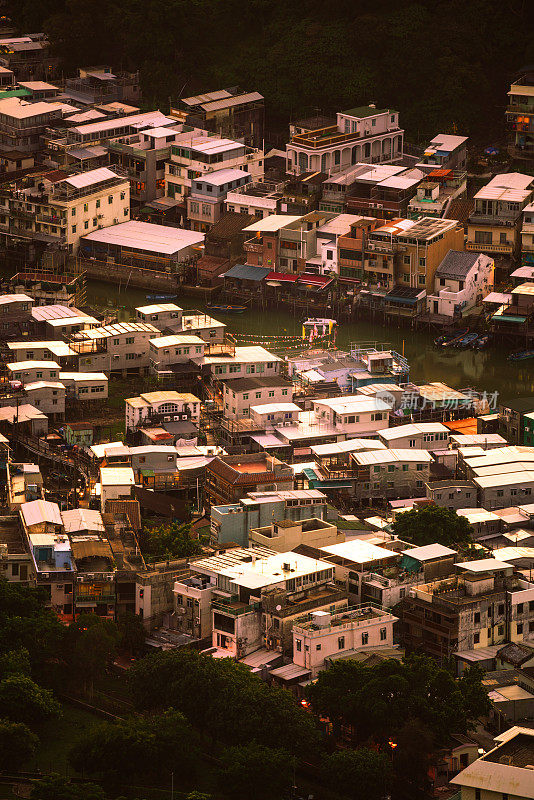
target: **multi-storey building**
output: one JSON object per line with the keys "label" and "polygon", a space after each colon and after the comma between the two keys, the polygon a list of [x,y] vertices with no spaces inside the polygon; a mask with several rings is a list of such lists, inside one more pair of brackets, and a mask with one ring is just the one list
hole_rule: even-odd
{"label": "multi-storey building", "polygon": [[404,644],[408,650],[422,650],[433,656],[445,660],[456,651],[474,650],[513,641],[533,640],[534,636],[534,585],[520,576],[515,576],[513,565],[491,558],[456,564],[456,574],[450,577],[413,587],[404,599],[400,615],[402,624]]}
{"label": "multi-storey building", "polygon": [[304,519],[313,518],[322,520],[326,518],[327,504],[326,495],[317,489],[280,490],[278,491],[250,492],[236,503],[211,507],[211,535],[213,543],[224,544],[235,542],[242,546],[248,546],[250,530],[263,528],[277,520],[299,521]]}
{"label": "multi-storey building", "polygon": [[166,165],[165,179],[167,196],[181,200],[190,193],[192,181],[214,171],[222,169],[239,169],[250,173],[252,179],[259,180],[263,178],[264,171],[263,160],[263,151],[257,148],[251,148],[240,142],[211,135],[199,136],[197,131],[190,134],[182,134],[179,141],[171,146],[171,156]]}
{"label": "multi-storey building", "polygon": [[58,614],[63,615],[68,619],[72,619],[73,609],[73,587],[76,571],[76,565],[68,536],[65,532],[58,504],[42,500],[36,500],[21,504],[20,517],[24,536],[32,558],[32,567],[36,577],[37,585],[45,591],[47,596],[47,605],[51,606]]}
{"label": "multi-storey building", "polygon": [[213,648],[227,652],[229,656],[239,659],[262,646],[291,655],[291,628],[298,619],[306,618],[315,610],[331,607],[337,611],[347,605],[346,594],[333,584],[333,568],[325,562],[294,553],[275,553],[267,548],[258,547],[250,550],[232,548],[218,555],[193,562],[189,565],[194,576],[189,580],[175,583],[177,617],[188,617],[187,608],[194,607],[193,623],[203,637],[211,632]]}
{"label": "multi-storey building", "polygon": [[32,316],[33,298],[23,294],[4,294],[0,296],[0,329],[4,340],[19,336],[23,334],[28,335],[35,328],[34,320]]}
{"label": "multi-storey building", "polygon": [[273,376],[271,377],[245,377],[232,380],[227,380],[222,383],[224,410],[224,416],[228,419],[235,419],[249,416],[251,406],[269,402],[274,403],[292,402],[293,396],[293,384],[282,377]]}
{"label": "multi-storey building", "polygon": [[[521,256],[522,264],[530,270],[527,274],[527,279],[531,280],[534,276],[532,271],[534,266],[534,203],[530,203],[523,208],[523,214],[521,232]],[[518,278],[524,276],[517,276]]]}
{"label": "multi-storey building", "polygon": [[534,189],[532,176],[519,173],[508,173],[494,176],[474,197],[475,205],[473,212],[469,218],[466,249],[485,253],[509,261],[518,256],[521,239],[520,230],[523,210],[532,200]]}
{"label": "multi-storey building", "polygon": [[187,216],[193,230],[207,231],[218,221],[224,208],[224,201],[230,191],[244,186],[251,181],[251,175],[242,169],[236,168],[228,168],[214,171],[191,181],[191,193],[187,198]]}
{"label": "multi-storey building", "polygon": [[415,423],[397,426],[380,431],[379,436],[380,440],[389,448],[391,447],[399,449],[416,448],[426,450],[439,450],[448,449],[449,443],[450,430],[444,425],[438,422],[430,422],[428,423]]}
{"label": "multi-storey building", "polygon": [[439,217],[445,216],[451,201],[465,194],[467,187],[467,171],[437,169],[427,174],[426,179],[418,183],[415,194],[409,201],[405,212],[409,217],[417,218],[421,215]]}
{"label": "multi-storey building", "polygon": [[259,182],[250,182],[240,188],[228,191],[224,203],[227,212],[247,214],[260,219],[273,214],[277,214],[280,210],[284,184],[270,181],[263,181]]}
{"label": "multi-storey building", "polygon": [[401,160],[403,153],[403,139],[404,131],[400,129],[398,112],[390,109],[379,109],[370,105],[351,109],[336,114],[336,124],[294,135],[286,146],[287,172],[297,174],[308,171],[319,171],[331,175],[357,162],[380,163]]}
{"label": "multi-storey building", "polygon": [[481,303],[482,299],[493,290],[494,280],[494,259],[484,254],[450,250],[436,270],[434,278],[435,284],[434,293],[428,295],[427,299],[429,311],[434,314],[439,314],[451,317],[462,315],[477,305]]}
{"label": "multi-storey building", "polygon": [[266,491],[292,490],[294,481],[294,473],[290,466],[276,458],[263,453],[235,455],[214,458],[207,466],[206,475],[206,485],[208,500],[211,505],[218,505],[235,503],[250,492],[261,490]]}
{"label": "multi-storey building", "polygon": [[376,649],[381,648],[390,649],[394,646],[393,627],[398,618],[388,612],[370,605],[333,612],[319,609],[312,612],[308,621],[295,623],[292,630],[293,640],[293,663],[309,671],[311,679],[315,679],[320,671],[326,667],[326,660],[334,656],[342,656],[372,648]]}
{"label": "multi-storey building", "polygon": [[534,72],[533,68],[527,68],[512,84],[508,93],[509,101],[506,111],[506,126],[508,134],[508,152],[513,159],[517,159],[534,162]]}
{"label": "multi-storey building", "polygon": [[171,107],[170,115],[187,123],[213,132],[220,136],[235,139],[243,139],[249,145],[257,147],[262,146],[264,135],[264,97],[256,91],[247,91],[235,86],[219,90],[181,99],[179,108]]}
{"label": "multi-storey building", "polygon": [[332,426],[348,437],[355,437],[376,436],[378,432],[388,427],[391,408],[389,404],[380,399],[357,395],[348,395],[336,397],[313,400],[313,411],[317,422],[324,422]]}
{"label": "multi-storey building", "polygon": [[97,327],[77,333],[70,337],[69,345],[78,355],[78,367],[80,371],[92,372],[99,371],[109,374],[117,373],[124,374],[142,374],[148,371],[150,358],[149,356],[150,340],[160,336],[160,332],[153,325],[139,322],[131,322]]}
{"label": "multi-storey building", "polygon": [[126,172],[130,182],[130,198],[133,203],[142,205],[165,196],[165,162],[169,158],[171,145],[179,135],[181,126],[177,129],[170,127],[159,127],[142,130],[137,133],[119,137],[110,141],[107,146],[110,164],[117,167]]}
{"label": "multi-storey building", "polygon": [[437,169],[444,170],[465,170],[467,162],[467,145],[468,137],[446,134],[437,134],[430,142],[426,148],[421,159],[417,164],[416,167],[426,173],[431,173]]}
{"label": "multi-storey building", "polygon": [[35,152],[39,150],[40,137],[44,132],[46,127],[55,125],[62,119],[63,113],[61,104],[44,102],[29,102],[17,97],[7,97],[0,100],[0,149],[7,152],[16,151],[23,153]]}
{"label": "multi-storey building", "polygon": [[534,762],[534,731],[529,727],[519,727],[515,726],[494,737],[495,746],[471,763],[449,782],[460,789],[462,800],[496,800],[503,797],[512,797],[516,800],[530,800],[534,797],[532,766]]}
{"label": "multi-storey building", "polygon": [[81,237],[90,232],[128,220],[130,216],[129,183],[109,168],[104,167],[58,179],[54,174],[27,177],[17,182],[17,188],[4,190],[0,195],[0,238],[7,246],[14,238],[28,240],[32,243],[57,243],[72,253],[77,252]]}
{"label": "multi-storey building", "polygon": [[125,400],[125,410],[126,430],[132,429],[144,424],[153,424],[164,420],[168,416],[168,421],[185,418],[198,424],[200,417],[200,399],[191,393],[181,393],[174,391],[159,391],[146,393]]}
{"label": "multi-storey building", "polygon": [[353,462],[356,479],[353,486],[355,498],[361,500],[367,500],[374,497],[385,498],[407,498],[421,496],[424,492],[424,488],[430,477],[430,465],[433,459],[427,449],[387,449],[353,453],[351,457]]}
{"label": "multi-storey building", "polygon": [[195,359],[199,360],[203,359],[206,345],[203,339],[197,336],[182,334],[173,334],[168,336],[161,336],[150,340],[149,351],[149,365],[151,372],[161,375],[169,371],[177,364],[183,364]]}

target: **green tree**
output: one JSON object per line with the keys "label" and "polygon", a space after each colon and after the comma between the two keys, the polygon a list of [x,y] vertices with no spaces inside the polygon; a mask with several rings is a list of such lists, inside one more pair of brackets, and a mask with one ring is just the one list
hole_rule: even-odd
{"label": "green tree", "polygon": [[267,747],[284,749],[294,754],[314,752],[317,742],[317,732],[312,717],[304,712],[287,691],[268,686],[243,665],[228,659],[213,659],[192,649],[183,649],[178,651],[162,652],[147,656],[134,664],[127,673],[134,701],[138,709],[154,711],[172,707],[182,712],[195,728],[203,734],[228,745],[240,745],[254,741]]}
{"label": "green tree", "polygon": [[95,680],[103,676],[108,666],[116,655],[117,647],[120,637],[120,633],[116,624],[93,614],[83,614],[78,617],[77,621],[69,626],[64,646],[65,652],[65,658],[72,670],[71,677],[77,682],[81,681],[86,691],[93,692]]}
{"label": "green tree", "polygon": [[156,777],[173,772],[187,778],[194,774],[198,764],[199,754],[195,733],[182,714],[171,710],[153,717],[133,717],[112,723],[107,722],[94,727],[75,745],[70,755],[70,760],[76,770],[115,779],[126,780],[133,776],[139,777],[148,776]]}
{"label": "green tree", "polygon": [[140,617],[132,613],[127,612],[118,619],[117,626],[120,637],[119,642],[119,647],[125,650],[131,655],[136,655],[142,652],[145,643],[146,635],[146,631],[143,625]]}
{"label": "green tree", "polygon": [[51,718],[60,716],[60,707],[54,698],[52,692],[39,686],[28,677],[20,675],[11,675],[0,682],[0,708],[5,716],[11,720],[25,722],[40,722]]}
{"label": "green tree", "polygon": [[397,516],[393,525],[393,533],[403,540],[410,542],[415,546],[421,546],[437,542],[450,548],[467,547],[471,542],[472,528],[466,518],[457,514],[456,511],[437,506],[426,506]]}
{"label": "green tree", "polygon": [[437,745],[445,744],[452,732],[465,733],[476,716],[487,708],[479,672],[469,675],[463,685],[446,669],[425,655],[411,655],[402,662],[389,660],[372,667],[365,667],[352,660],[339,661],[320,674],[316,682],[308,687],[308,696],[315,711],[326,716],[337,726],[344,723],[353,727],[355,741],[364,742],[370,739],[382,745],[391,737],[395,738],[408,720],[418,720],[429,729]]}
{"label": "green tree", "polygon": [[144,554],[151,560],[165,560],[188,557],[201,554],[203,550],[200,541],[191,535],[191,524],[173,522],[168,524],[163,524],[153,528],[144,527],[140,540],[140,545]]}
{"label": "green tree", "polygon": [[106,795],[103,789],[99,786],[92,783],[73,783],[68,779],[58,775],[50,775],[35,783],[30,796],[31,800],[106,800]]}
{"label": "green tree", "polygon": [[294,764],[294,759],[285,751],[267,748],[255,743],[250,743],[235,747],[228,748],[222,753],[219,780],[221,789],[226,795],[244,800],[261,800],[284,796],[291,787]]}
{"label": "green tree", "polygon": [[327,785],[334,786],[343,795],[354,800],[382,800],[391,787],[392,779],[391,761],[389,755],[363,747],[353,750],[345,750],[336,752],[326,757],[323,762],[322,767],[323,776]]}
{"label": "green tree", "polygon": [[20,648],[16,650],[10,650],[0,655],[0,680],[13,675],[24,675],[29,676],[31,673],[31,668],[29,652],[26,648]]}
{"label": "green tree", "polygon": [[39,741],[36,735],[24,724],[12,722],[8,720],[0,719],[0,771],[11,769],[19,769],[26,764],[33,755],[38,745]]}
{"label": "green tree", "polygon": [[430,796],[430,788],[429,772],[435,747],[435,739],[430,729],[419,720],[408,720],[396,734],[395,742],[396,746],[392,751],[392,760],[395,776],[395,796],[409,800],[424,799]]}

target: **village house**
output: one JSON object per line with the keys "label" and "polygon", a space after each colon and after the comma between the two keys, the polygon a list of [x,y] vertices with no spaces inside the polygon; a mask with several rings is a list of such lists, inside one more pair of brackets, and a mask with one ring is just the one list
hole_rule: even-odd
{"label": "village house", "polygon": [[126,430],[134,429],[144,424],[150,424],[186,418],[197,424],[200,418],[200,399],[191,393],[180,393],[173,390],[144,393],[137,397],[125,399]]}
{"label": "village house", "polygon": [[45,590],[47,597],[47,605],[68,620],[73,620],[73,587],[76,571],[76,566],[69,539],[64,530],[63,523],[58,505],[44,500],[36,500],[20,505],[20,517],[24,535],[33,561],[33,570],[36,576],[37,585]]}
{"label": "village house", "polygon": [[392,649],[394,644],[393,626],[397,619],[392,614],[372,606],[363,606],[359,608],[334,612],[318,610],[311,613],[309,621],[295,623],[293,627],[293,663],[309,672],[309,677],[315,679],[320,671],[326,667],[326,660],[333,657],[348,657],[352,654],[371,648]]}
{"label": "village house", "polygon": [[19,381],[24,385],[38,381],[58,381],[60,372],[60,366],[55,361],[45,360],[47,361],[28,360],[30,361],[22,361],[7,363],[6,367],[10,380],[15,381]]}
{"label": "village house", "polygon": [[62,382],[56,381],[40,380],[25,384],[24,389],[27,398],[30,403],[48,416],[53,420],[57,420],[63,417],[65,413],[65,403],[66,389]]}
{"label": "village house", "polygon": [[494,280],[494,260],[485,254],[450,250],[436,270],[434,278],[435,284],[434,293],[427,296],[428,309],[430,313],[443,315],[451,317],[460,317],[482,302],[483,298],[493,290]]}
{"label": "village house", "polygon": [[291,402],[293,397],[293,383],[279,376],[269,377],[245,377],[222,381],[222,397],[224,404],[224,415],[226,419],[236,419],[250,416],[250,406],[265,403],[278,403]]}
{"label": "village house", "polygon": [[109,375],[119,374],[124,377],[131,374],[147,374],[149,366],[149,344],[151,339],[160,336],[160,331],[151,324],[139,322],[125,322],[94,328],[80,332],[70,337],[69,345],[78,355],[79,371],[103,372]]}
{"label": "village house", "polygon": [[224,202],[229,192],[245,185],[251,181],[251,175],[243,169],[235,168],[221,169],[200,176],[192,180],[190,193],[186,200],[187,206],[187,214],[192,230],[207,231],[218,221],[224,209]]}
{"label": "village house", "polygon": [[214,544],[224,544],[234,542],[244,547],[249,545],[249,531],[266,527],[278,520],[298,521],[310,518],[325,520],[327,510],[327,499],[324,493],[315,489],[300,489],[296,490],[275,490],[255,492],[249,492],[235,503],[211,506],[210,525],[211,538]]}
{"label": "village house", "polygon": [[356,437],[375,436],[380,431],[388,427],[389,414],[391,409],[389,404],[377,398],[370,398],[360,395],[348,395],[338,397],[313,400],[313,412],[317,424],[325,423],[349,437]]}
{"label": "village house", "polygon": [[380,431],[379,436],[380,440],[389,448],[404,449],[413,448],[425,450],[439,450],[448,449],[449,444],[450,430],[444,424],[437,422],[431,422],[427,423],[414,423],[397,426]]}
{"label": "village house", "polygon": [[235,503],[250,492],[261,490],[266,491],[289,490],[293,488],[294,474],[290,466],[276,458],[268,456],[264,453],[233,455],[215,458],[207,467],[206,476],[206,488],[209,504],[216,505]]}
{"label": "village house", "polygon": [[403,131],[399,126],[399,113],[391,109],[377,109],[373,104],[338,112],[336,116],[336,124],[317,129],[294,134],[286,148],[287,172],[298,175],[309,170],[329,174],[333,174],[348,166],[360,162],[377,163],[401,160],[403,153]]}
{"label": "village house", "polygon": [[433,461],[432,455],[425,449],[409,449],[400,449],[374,450],[366,452],[356,452],[351,455],[354,473],[356,478],[353,484],[354,496],[356,500],[363,500],[375,497],[396,498],[420,497],[424,492],[424,486],[428,482],[430,474],[430,465]]}
{"label": "village house", "polygon": [[84,401],[106,400],[108,396],[108,378],[104,373],[98,372],[59,372],[59,379],[65,387],[67,399],[74,399]]}
{"label": "village house", "polygon": [[162,336],[150,340],[149,349],[149,366],[152,373],[159,375],[169,371],[173,365],[188,363],[194,359],[204,359],[205,341],[196,335],[173,334],[168,336]]}

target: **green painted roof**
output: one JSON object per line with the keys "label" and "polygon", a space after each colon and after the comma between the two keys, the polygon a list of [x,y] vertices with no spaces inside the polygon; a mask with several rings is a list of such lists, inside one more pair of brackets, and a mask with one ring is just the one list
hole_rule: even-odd
{"label": "green painted roof", "polygon": [[0,91],[0,99],[3,99],[11,97],[31,97],[31,92],[26,89],[22,88],[20,89],[8,90],[4,91]]}
{"label": "green painted roof", "polygon": [[370,106],[360,106],[341,112],[344,114],[360,118],[369,117],[373,116],[390,111],[390,109],[383,109],[373,108]]}

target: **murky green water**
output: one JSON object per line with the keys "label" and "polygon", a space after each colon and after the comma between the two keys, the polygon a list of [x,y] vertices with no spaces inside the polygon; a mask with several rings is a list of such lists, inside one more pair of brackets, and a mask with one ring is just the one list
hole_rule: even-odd
{"label": "murky green water", "polygon": [[[520,396],[534,395],[534,360],[515,363],[507,361],[508,350],[494,346],[483,352],[450,350],[437,351],[432,344],[432,334],[421,332],[414,333],[407,328],[391,328],[365,321],[341,325],[338,333],[337,346],[344,349],[352,342],[386,342],[400,352],[404,352],[411,365],[411,379],[418,383],[440,380],[457,389],[470,387],[492,393],[497,391],[501,400],[508,400]],[[221,316],[221,320],[227,324],[229,332],[249,333],[264,337],[273,334],[300,335],[303,315],[293,316],[292,312],[276,310],[262,312],[254,309],[241,315]],[[133,318],[135,307],[147,303],[145,290],[131,289],[120,292],[114,287],[108,284],[91,281],[88,286],[87,299],[101,310],[118,308],[119,319],[126,320]],[[184,309],[196,308],[205,310],[198,298],[181,295],[174,301]]]}

